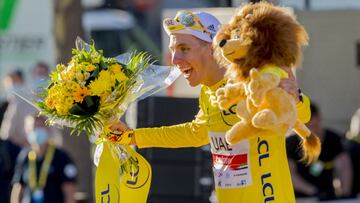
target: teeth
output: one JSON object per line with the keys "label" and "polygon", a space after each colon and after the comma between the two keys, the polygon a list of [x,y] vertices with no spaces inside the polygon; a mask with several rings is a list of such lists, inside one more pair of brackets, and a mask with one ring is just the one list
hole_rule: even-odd
{"label": "teeth", "polygon": [[190,77],[192,69],[192,67],[180,68],[179,66],[180,71],[184,74],[183,75],[186,79]]}
{"label": "teeth", "polygon": [[184,73],[183,75],[186,79],[190,77],[190,74],[188,73]]}

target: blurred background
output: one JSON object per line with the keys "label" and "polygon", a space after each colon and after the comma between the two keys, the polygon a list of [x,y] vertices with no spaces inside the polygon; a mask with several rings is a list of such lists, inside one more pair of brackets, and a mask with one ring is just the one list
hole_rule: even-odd
{"label": "blurred background", "polygon": [[[14,77],[10,77],[14,71],[21,71],[23,80],[19,85],[26,86],[36,86],[39,77],[46,78],[46,74],[35,72],[39,64],[53,69],[57,63],[67,63],[71,57],[71,49],[75,47],[75,40],[78,35],[87,40],[94,40],[96,48],[104,50],[104,55],[110,57],[133,50],[147,51],[156,59],[158,64],[170,65],[168,46],[169,39],[162,29],[162,18],[175,16],[177,11],[183,9],[207,11],[219,18],[222,23],[226,23],[234,13],[239,5],[249,1],[243,0],[90,0],[0,0],[0,77],[2,81],[1,88],[1,119],[7,113],[9,90],[15,87]],[[299,86],[306,95],[321,108],[322,125],[340,134],[343,143],[351,139],[358,143],[360,119],[354,120],[350,131],[351,118],[360,106],[360,0],[273,0],[272,3],[288,7],[297,16],[298,20],[306,29],[310,38],[309,46],[305,49],[302,67],[296,72]],[[213,188],[211,165],[211,157],[209,146],[197,149],[191,148],[171,150],[167,149],[149,149],[140,151],[152,164],[154,177],[148,202],[210,202]],[[149,127],[175,124],[192,120],[198,109],[198,100],[199,88],[190,88],[184,78],[180,77],[172,86],[154,96],[133,105],[127,115],[127,120],[131,127]],[[93,147],[85,136],[68,136],[69,130],[65,129],[57,141],[70,155],[76,163],[79,173],[76,197],[79,202],[93,202],[93,176],[94,166],[92,162]],[[358,167],[360,159],[359,151],[354,157],[350,153],[354,167]],[[359,170],[354,169],[353,182],[359,181]],[[299,199],[299,202],[316,202],[316,199]],[[360,202],[359,200],[336,200],[340,202]],[[16,126],[21,124],[11,123]],[[338,182],[334,181],[335,187]]]}

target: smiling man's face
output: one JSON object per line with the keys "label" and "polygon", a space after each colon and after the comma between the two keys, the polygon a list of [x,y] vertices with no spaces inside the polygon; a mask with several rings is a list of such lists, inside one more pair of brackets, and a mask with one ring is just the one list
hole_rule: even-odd
{"label": "smiling man's face", "polygon": [[187,80],[190,86],[194,87],[200,84],[205,84],[208,79],[207,65],[207,60],[209,60],[209,57],[212,57],[211,44],[201,40],[193,36],[185,34],[174,34],[170,36],[170,41],[169,48],[171,52],[171,57],[173,65],[176,65],[182,72],[184,76]]}

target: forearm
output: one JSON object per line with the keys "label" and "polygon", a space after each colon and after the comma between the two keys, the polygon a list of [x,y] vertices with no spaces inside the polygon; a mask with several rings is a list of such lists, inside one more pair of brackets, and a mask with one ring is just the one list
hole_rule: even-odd
{"label": "forearm", "polygon": [[196,147],[208,144],[209,142],[207,135],[207,128],[204,124],[200,124],[188,122],[190,123],[186,123],[177,125],[161,127],[157,128],[141,128],[135,130],[135,143],[139,148],[156,147],[176,148],[183,147]]}
{"label": "forearm", "polygon": [[21,184],[19,183],[15,183],[12,188],[11,193],[10,202],[13,203],[19,203],[21,202],[23,190]]}
{"label": "forearm", "polygon": [[297,171],[296,165],[293,160],[289,160],[289,165],[294,188],[295,191],[301,193],[311,196],[317,193],[317,188],[313,185],[300,176],[300,175]]}
{"label": "forearm", "polygon": [[69,181],[69,183],[65,183],[62,185],[62,189],[64,196],[64,203],[75,203],[76,201],[75,202],[75,197],[76,187],[74,183],[70,183]]}
{"label": "forearm", "polygon": [[295,191],[305,194],[310,196],[316,194],[317,190],[316,187],[305,180],[298,174],[292,174],[292,179]]}
{"label": "forearm", "polygon": [[335,169],[336,173],[340,180],[341,184],[341,188],[344,196],[349,196],[351,193],[352,184],[353,174],[351,163],[351,161],[347,153],[342,153],[336,157],[335,162]]}

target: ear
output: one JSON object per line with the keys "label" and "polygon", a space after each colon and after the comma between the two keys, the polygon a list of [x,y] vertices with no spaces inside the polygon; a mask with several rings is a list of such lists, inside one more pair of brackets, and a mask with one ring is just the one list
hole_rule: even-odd
{"label": "ear", "polygon": [[252,68],[250,71],[250,77],[252,80],[256,80],[259,79],[260,75],[257,69],[256,68]]}

